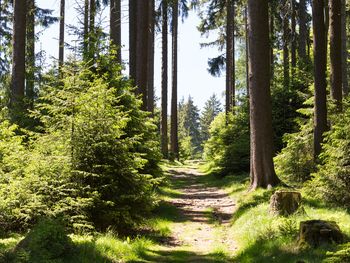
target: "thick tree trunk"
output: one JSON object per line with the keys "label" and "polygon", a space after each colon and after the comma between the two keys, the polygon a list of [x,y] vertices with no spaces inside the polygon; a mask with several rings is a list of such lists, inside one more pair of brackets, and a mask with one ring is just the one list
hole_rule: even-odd
{"label": "thick tree trunk", "polygon": [[321,152],[321,144],[323,141],[323,134],[327,129],[327,118],[326,85],[326,64],[327,60],[326,56],[327,52],[326,45],[326,29],[324,15],[324,0],[313,0],[312,10],[313,16],[314,47],[314,67],[315,97],[314,120],[314,156],[316,160]]}
{"label": "thick tree trunk", "polygon": [[121,48],[121,0],[110,0],[110,35],[111,45],[115,47],[117,52],[116,57],[117,63],[120,64],[122,63]]}
{"label": "thick tree trunk", "polygon": [[249,57],[250,79],[249,83],[250,93],[250,126],[251,130],[250,134],[251,144],[251,169],[250,173],[251,181],[251,188],[255,189],[259,187],[269,187],[277,185],[280,181],[276,175],[273,162],[272,116],[270,86],[270,56],[268,51],[270,47],[269,40],[269,27],[268,0],[248,0],[249,39]]}
{"label": "thick tree trunk", "polygon": [[147,89],[148,95],[147,93],[148,104],[147,102],[149,112],[154,113],[154,57],[155,49],[154,51],[155,33],[155,4],[154,0],[149,0],[149,34],[148,55],[148,82]]}
{"label": "thick tree trunk", "polygon": [[96,0],[90,0],[90,4],[89,21],[89,37],[88,35],[89,41],[89,60],[91,60],[91,63],[94,64],[96,51],[96,31],[95,26],[96,8]]}
{"label": "thick tree trunk", "polygon": [[275,34],[275,27],[274,23],[275,11],[276,6],[274,1],[271,1],[270,4],[269,22],[270,28],[270,53],[271,75],[271,81],[275,80],[274,79],[274,52]]}
{"label": "thick tree trunk", "polygon": [[234,44],[233,37],[234,28],[233,30],[234,23],[233,20],[234,16],[233,11],[233,5],[232,0],[227,0],[226,3],[227,14],[226,19],[227,24],[226,25],[226,114],[232,112],[232,100],[233,96],[232,92],[234,84],[233,83],[233,60],[234,58],[233,51],[234,53],[233,42]]}
{"label": "thick tree trunk", "polygon": [[307,26],[307,13],[306,0],[300,0],[299,5],[299,39],[298,48],[299,64],[304,65],[307,61],[307,55],[306,50],[308,33]]}
{"label": "thick tree trunk", "polygon": [[131,79],[136,80],[136,49],[137,29],[137,10],[136,6],[137,4],[137,0],[129,0],[129,74],[131,78]]}
{"label": "thick tree trunk", "polygon": [[179,159],[178,131],[178,126],[177,95],[177,68],[178,60],[177,56],[178,42],[178,0],[173,0],[172,11],[173,15],[172,22],[172,88],[171,111],[171,152],[174,158]]}
{"label": "thick tree trunk", "polygon": [[60,5],[60,17],[59,36],[59,71],[61,71],[61,67],[63,66],[64,60],[64,46],[65,22],[65,0],[61,0]]}
{"label": "thick tree trunk", "polygon": [[135,82],[137,86],[138,90],[138,94],[141,94],[142,100],[142,109],[146,111],[148,109],[147,102],[147,96],[148,74],[148,53],[149,31],[149,5],[147,1],[137,1],[137,25],[136,48],[136,77]]}
{"label": "thick tree trunk", "polygon": [[291,1],[290,5],[291,3],[291,75],[292,79],[294,78],[296,66],[296,48],[297,50],[296,41],[296,19],[295,4],[295,0],[289,0]]}
{"label": "thick tree trunk", "polygon": [[[245,9],[245,39],[246,45],[245,56],[246,62],[245,60],[246,72],[246,88],[247,96],[249,99],[249,57],[248,53],[249,47],[248,30],[248,19],[247,6]],[[272,57],[273,55],[273,49],[272,51]],[[271,65],[273,64],[273,60],[271,63]],[[272,69],[273,66],[271,66]]]}
{"label": "thick tree trunk", "polygon": [[330,0],[330,9],[329,7],[330,13],[330,60],[331,78],[330,76],[331,82],[331,96],[333,100],[335,100],[338,110],[342,111],[341,110],[342,106],[342,52],[341,29],[342,29],[341,24],[341,0]]}
{"label": "thick tree trunk", "polygon": [[168,158],[168,12],[168,7],[167,0],[163,0],[162,3],[162,84],[161,82],[162,88],[161,105],[162,111],[161,116],[161,145],[163,156],[164,158]]}
{"label": "thick tree trunk", "polygon": [[84,61],[86,61],[88,60],[89,52],[89,0],[85,0],[84,7],[84,23],[83,42],[83,55]]}
{"label": "thick tree trunk", "polygon": [[284,87],[285,89],[289,89],[290,79],[290,74],[289,69],[290,71],[289,56],[289,37],[290,33],[289,24],[289,15],[288,13],[287,2],[284,2],[285,5],[281,8],[283,8],[282,12],[283,18],[282,17],[283,31],[283,74],[284,78],[283,79]]}
{"label": "thick tree trunk", "polygon": [[342,26],[342,87],[344,96],[347,96],[349,92],[348,80],[347,63],[348,56],[347,45],[347,28],[346,24],[347,20],[346,9],[346,0],[341,0],[342,8],[341,12]]}
{"label": "thick tree trunk", "polygon": [[34,94],[35,72],[35,0],[27,0],[27,24],[26,47],[26,81],[25,94],[28,101],[28,107],[33,109]]}
{"label": "thick tree trunk", "polygon": [[27,11],[26,6],[26,1],[14,0],[14,4],[13,29],[13,43],[12,66],[11,93],[11,106],[16,107],[18,103],[20,103],[24,96],[25,84],[25,62],[26,32],[26,15]]}

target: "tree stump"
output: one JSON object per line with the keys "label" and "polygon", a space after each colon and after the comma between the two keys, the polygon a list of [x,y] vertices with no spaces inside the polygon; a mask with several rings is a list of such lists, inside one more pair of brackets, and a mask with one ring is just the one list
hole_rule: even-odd
{"label": "tree stump", "polygon": [[344,238],[342,233],[338,225],[334,221],[312,220],[300,222],[300,227],[299,231],[298,244],[299,246],[308,245],[312,247],[317,247],[323,244],[338,243],[342,243]]}
{"label": "tree stump", "polygon": [[301,196],[300,192],[295,191],[291,191],[281,190],[280,191],[276,191],[271,197],[270,202],[270,212],[273,214],[279,215],[288,216],[296,212],[300,206],[301,202]]}

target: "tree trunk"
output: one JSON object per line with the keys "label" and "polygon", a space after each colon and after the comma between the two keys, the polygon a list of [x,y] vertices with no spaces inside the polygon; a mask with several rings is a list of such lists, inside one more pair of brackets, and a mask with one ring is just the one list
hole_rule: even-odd
{"label": "tree trunk", "polygon": [[27,21],[26,50],[26,81],[25,94],[28,100],[28,106],[31,110],[33,108],[34,94],[35,72],[35,0],[27,0]]}
{"label": "tree trunk", "polygon": [[61,67],[63,66],[64,60],[64,42],[65,24],[65,0],[61,0],[60,5],[60,17],[59,36],[59,71],[61,71]]}
{"label": "tree trunk", "polygon": [[89,23],[89,60],[91,60],[91,63],[94,64],[95,57],[96,51],[96,34],[95,25],[96,7],[96,0],[90,0],[90,4]]}
{"label": "tree trunk", "polygon": [[275,34],[274,22],[275,12],[275,1],[271,1],[270,4],[270,25],[270,53],[271,75],[271,81],[275,80],[274,79],[274,52]]}
{"label": "tree trunk", "polygon": [[307,55],[306,50],[308,33],[307,26],[307,13],[306,0],[300,0],[299,5],[299,38],[298,49],[299,61],[301,65],[305,65],[307,61]]}
{"label": "tree trunk", "polygon": [[[246,45],[245,56],[246,62],[245,60],[246,74],[246,82],[247,96],[249,99],[249,58],[248,51],[249,47],[248,32],[248,20],[247,7],[245,7],[245,39]],[[273,49],[272,51],[272,57],[273,55]],[[271,63],[272,66],[273,62],[273,60]]]}
{"label": "tree trunk", "polygon": [[283,72],[284,79],[283,77],[284,88],[288,90],[289,89],[290,79],[290,75],[289,68],[290,70],[289,63],[289,33],[290,35],[289,26],[289,16],[288,12],[287,1],[285,1],[284,4],[282,12],[283,18],[282,17],[283,31]]}
{"label": "tree trunk", "polygon": [[178,126],[177,95],[177,65],[178,33],[178,0],[173,0],[172,13],[173,16],[172,21],[172,88],[171,111],[171,152],[174,158],[179,159],[178,132]]}
{"label": "tree trunk", "polygon": [[121,47],[121,0],[110,0],[110,38],[112,47],[116,48],[117,53],[116,54],[116,60],[118,64],[122,64]]}
{"label": "tree trunk", "polygon": [[250,134],[251,144],[251,169],[250,173],[251,181],[251,188],[255,189],[259,187],[269,187],[277,185],[280,181],[276,175],[273,162],[273,140],[271,100],[270,87],[270,56],[268,51],[270,47],[269,34],[269,29],[268,0],[248,0],[249,39],[249,59],[250,79],[249,83],[250,93],[250,126],[251,130]]}
{"label": "tree trunk", "polygon": [[292,79],[294,78],[296,66],[296,48],[297,50],[296,43],[296,19],[295,4],[295,0],[289,0],[291,1],[290,5],[291,3],[291,75]]}
{"label": "tree trunk", "polygon": [[84,23],[83,42],[83,55],[84,61],[86,61],[88,60],[89,52],[89,45],[88,47],[89,39],[89,0],[85,0],[84,7]]}
{"label": "tree trunk", "polygon": [[132,80],[136,81],[136,49],[137,29],[137,10],[136,6],[137,4],[137,0],[129,0],[129,74]]}
{"label": "tree trunk", "polygon": [[233,5],[232,0],[226,0],[226,7],[227,11],[226,22],[227,22],[226,27],[226,114],[228,114],[233,111],[232,110],[232,102],[233,96],[232,92],[234,84],[233,83],[233,61],[234,57],[233,53],[234,48],[233,45],[234,41],[233,38],[234,30],[233,28],[234,24],[233,20],[234,18],[233,9]]}
{"label": "tree trunk", "polygon": [[323,141],[323,134],[327,129],[327,114],[326,91],[326,64],[327,60],[326,56],[327,52],[326,45],[326,29],[324,15],[324,0],[313,0],[312,10],[313,18],[314,47],[314,71],[315,93],[314,123],[314,156],[316,160],[321,151],[321,144]]}
{"label": "tree trunk", "polygon": [[168,7],[167,0],[163,0],[162,3],[162,84],[161,82],[162,87],[161,106],[162,110],[161,127],[161,145],[163,156],[164,158],[168,158],[168,12]]}
{"label": "tree trunk", "polygon": [[341,22],[341,0],[330,0],[330,9],[329,7],[330,13],[330,61],[331,77],[330,75],[331,83],[331,96],[333,100],[335,100],[338,110],[341,111],[342,105],[342,50],[341,31],[342,27]]}
{"label": "tree trunk", "polygon": [[25,84],[25,58],[26,36],[26,11],[27,13],[26,5],[26,1],[14,0],[14,4],[13,29],[13,43],[12,66],[11,93],[11,106],[15,107],[20,106],[15,104],[20,104],[24,96]]}
{"label": "tree trunk", "polygon": [[347,28],[346,24],[347,20],[346,11],[346,0],[341,0],[342,8],[341,12],[342,22],[342,87],[344,96],[347,96],[349,92],[348,80],[347,63],[348,56],[347,45]]}
{"label": "tree trunk", "polygon": [[[325,26],[325,30],[326,38],[325,36],[326,46],[326,51],[328,48],[328,42],[329,26],[329,0],[324,0],[324,16]],[[328,51],[325,53],[328,54]]]}
{"label": "tree trunk", "polygon": [[155,49],[154,51],[155,33],[155,4],[154,0],[149,0],[149,34],[148,55],[148,83],[147,87],[148,95],[147,93],[148,104],[147,102],[148,107],[148,111],[154,114],[154,57]]}
{"label": "tree trunk", "polygon": [[137,1],[137,25],[136,48],[136,77],[135,82],[137,86],[138,90],[138,94],[141,94],[142,100],[142,109],[146,111],[148,109],[147,104],[147,95],[148,73],[148,53],[149,31],[149,5],[147,1]]}

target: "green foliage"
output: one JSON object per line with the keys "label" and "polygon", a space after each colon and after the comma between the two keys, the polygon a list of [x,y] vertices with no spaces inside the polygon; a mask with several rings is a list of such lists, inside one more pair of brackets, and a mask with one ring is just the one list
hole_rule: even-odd
{"label": "green foliage", "polygon": [[217,94],[213,94],[205,104],[202,113],[200,117],[200,122],[201,142],[205,142],[209,139],[210,135],[209,129],[211,124],[217,115],[222,111],[221,104],[219,100],[216,95]]}
{"label": "green foliage", "polygon": [[73,244],[72,240],[68,237],[65,229],[61,221],[49,219],[45,219],[40,221],[14,249],[14,262],[29,262],[58,263],[65,262],[63,258],[66,258],[73,253]]}
{"label": "green foliage", "polygon": [[344,109],[343,113],[334,113],[331,117],[331,124],[332,122],[331,130],[326,135],[325,142],[323,146],[323,152],[321,155],[322,164],[318,167],[318,171],[312,176],[314,177],[313,181],[310,185],[312,189],[317,188],[322,198],[329,202],[350,208],[350,194],[349,190],[350,186],[350,136],[349,132],[350,126],[350,113],[349,100],[344,103]]}
{"label": "green foliage", "polygon": [[315,169],[315,166],[313,152],[313,123],[311,119],[301,126],[300,131],[295,133],[289,134],[284,135],[284,142],[286,146],[274,159],[277,174],[283,181],[291,185],[301,184],[311,178],[310,175]]}
{"label": "green foliage", "polygon": [[236,108],[235,115],[230,115],[226,125],[226,117],[225,113],[220,113],[214,120],[211,125],[210,132],[210,139],[205,143],[204,150],[204,159],[209,162],[211,167],[218,168],[220,169],[220,173],[225,174],[246,171],[249,169],[250,140],[249,139],[249,121],[247,103],[244,103],[243,105]]}
{"label": "green foliage", "polygon": [[140,100],[136,98],[128,81],[122,78],[117,68],[109,66],[107,71],[108,58],[102,56],[98,66],[93,70],[74,62],[65,69],[65,77],[59,84],[51,77],[41,91],[38,104],[32,116],[41,124],[34,131],[19,130],[17,126],[10,125],[8,121],[2,121],[0,129],[0,186],[0,224],[5,231],[26,229],[38,221],[41,216],[62,217],[77,231],[89,231],[95,227],[102,229],[112,226],[120,232],[124,232],[138,224],[153,207],[155,200],[154,190],[162,179],[159,164],[160,156],[155,125],[147,113],[140,110]]}

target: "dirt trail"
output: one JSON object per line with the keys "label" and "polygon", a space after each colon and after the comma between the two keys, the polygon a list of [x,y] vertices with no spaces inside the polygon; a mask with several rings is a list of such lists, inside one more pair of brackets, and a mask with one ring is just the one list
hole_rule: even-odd
{"label": "dirt trail", "polygon": [[[172,229],[173,239],[171,246],[175,249],[179,247],[187,247],[198,255],[206,255],[214,252],[225,251],[231,254],[237,249],[235,243],[229,235],[227,229],[231,217],[235,209],[235,203],[233,199],[229,197],[225,191],[216,187],[209,187],[201,179],[202,174],[195,169],[195,166],[187,166],[185,167],[173,168],[168,171],[174,184],[178,186],[177,190],[182,193],[176,197],[169,200],[171,204],[177,207],[184,220],[172,223]],[[195,260],[190,262],[197,262]]]}

